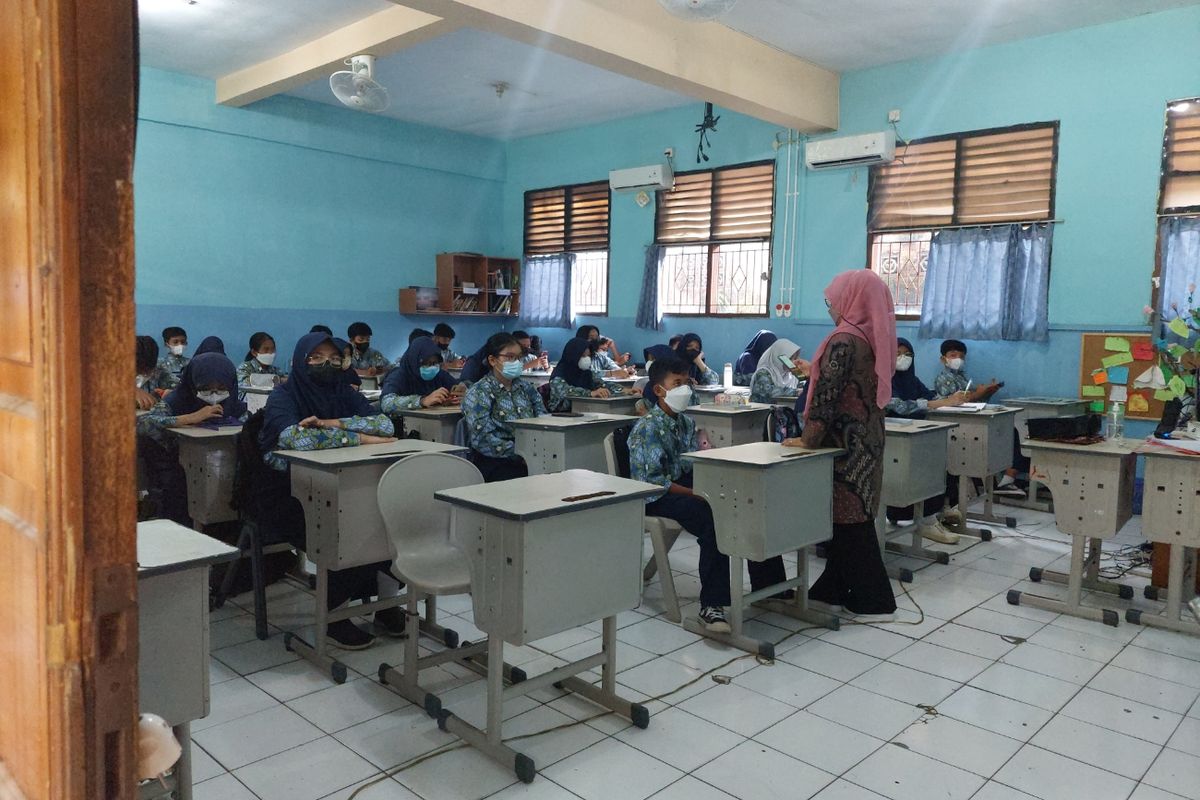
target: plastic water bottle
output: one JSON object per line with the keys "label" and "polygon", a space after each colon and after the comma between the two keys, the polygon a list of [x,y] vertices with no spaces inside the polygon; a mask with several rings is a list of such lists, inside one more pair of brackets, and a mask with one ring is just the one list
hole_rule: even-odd
{"label": "plastic water bottle", "polygon": [[1106,438],[1111,441],[1119,441],[1123,439],[1124,408],[1122,402],[1113,402],[1107,416],[1107,433]]}
{"label": "plastic water bottle", "polygon": [[727,389],[731,388],[734,384],[733,377],[733,366],[731,362],[725,362],[723,370],[723,386]]}

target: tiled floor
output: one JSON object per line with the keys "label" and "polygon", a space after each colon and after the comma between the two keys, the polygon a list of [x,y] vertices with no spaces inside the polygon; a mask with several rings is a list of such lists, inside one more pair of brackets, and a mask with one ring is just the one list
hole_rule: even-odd
{"label": "tiled floor", "polygon": [[[1028,583],[1028,567],[1061,567],[1069,547],[1048,515],[1016,510],[1019,525],[986,544],[964,539],[945,566],[902,558],[917,573],[907,595],[898,592],[898,623],[809,630],[788,617],[759,613],[751,626],[757,635],[777,641],[777,662],[764,665],[688,633],[665,620],[658,583],[648,585],[642,607],[619,617],[620,684],[625,695],[650,702],[651,727],[642,731],[576,697],[547,689],[505,706],[505,735],[531,734],[582,719],[577,725],[519,742],[540,769],[530,786],[469,748],[453,749],[389,776],[394,768],[456,742],[422,712],[376,682],[380,661],[399,662],[401,644],[390,642],[342,657],[352,670],[350,681],[339,687],[282,647],[278,627],[268,642],[258,642],[241,601],[213,613],[212,714],[193,726],[197,800],[347,800],[361,785],[360,800],[517,798],[607,800],[760,800],[927,800],[1175,800],[1200,798],[1200,638],[1123,624],[1115,628],[1005,602],[1008,588],[1060,595],[1061,586]],[[596,651],[600,627],[594,623],[509,652],[533,674]],[[482,685],[475,674],[452,665],[424,673],[425,683],[462,717],[482,717]],[[272,623],[295,630],[310,622],[311,599],[289,584],[270,587]],[[670,555],[686,614],[695,612],[697,547],[685,537]],[[475,638],[469,597],[443,599],[447,625]],[[1104,597],[1094,604],[1157,611],[1160,605]],[[1140,541],[1136,517],[1112,546]],[[1139,599],[1144,578],[1128,576]]]}

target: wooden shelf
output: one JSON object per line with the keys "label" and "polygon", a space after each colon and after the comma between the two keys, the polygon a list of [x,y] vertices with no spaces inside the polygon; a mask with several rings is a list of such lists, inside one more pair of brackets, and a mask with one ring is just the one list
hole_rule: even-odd
{"label": "wooden shelf", "polygon": [[[519,297],[520,263],[518,259],[497,258],[471,253],[441,253],[436,256],[436,290],[411,287],[400,290],[400,312],[406,314],[494,317],[510,318],[519,316]],[[482,298],[479,303],[484,309],[458,310],[454,308],[456,300],[465,296]],[[500,298],[508,298],[510,310],[506,312],[486,310],[506,301]],[[430,293],[436,291],[437,308],[429,308]],[[498,288],[493,285],[497,279],[508,285],[504,288]],[[473,290],[464,289],[463,283],[474,284]],[[422,302],[417,302],[420,293]]]}

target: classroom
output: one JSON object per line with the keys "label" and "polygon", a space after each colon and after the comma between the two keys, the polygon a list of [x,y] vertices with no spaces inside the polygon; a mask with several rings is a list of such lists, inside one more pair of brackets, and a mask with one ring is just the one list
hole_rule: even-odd
{"label": "classroom", "polygon": [[9,445],[0,465],[0,545],[17,577],[0,588],[0,798],[248,800],[1200,800],[1200,31],[1200,3],[1183,0],[1009,0],[985,3],[774,0],[173,0],[3,0],[0,177],[6,200],[0,420]]}

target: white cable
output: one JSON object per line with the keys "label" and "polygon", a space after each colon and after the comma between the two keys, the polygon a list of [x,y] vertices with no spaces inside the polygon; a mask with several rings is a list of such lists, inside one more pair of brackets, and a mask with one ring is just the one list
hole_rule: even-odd
{"label": "white cable", "polygon": [[[791,162],[790,139],[790,129],[783,145],[786,151],[785,167],[785,186],[783,194],[784,204],[784,212],[783,231],[781,237],[781,242],[784,248],[784,255],[780,263],[779,280],[777,286],[777,298],[776,305],[782,305],[785,301],[787,258],[787,249],[788,245],[790,196],[788,191],[789,187]],[[775,141],[778,142],[778,134]]]}

